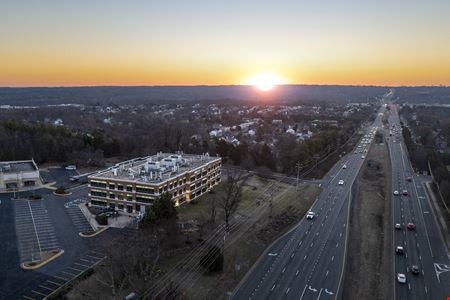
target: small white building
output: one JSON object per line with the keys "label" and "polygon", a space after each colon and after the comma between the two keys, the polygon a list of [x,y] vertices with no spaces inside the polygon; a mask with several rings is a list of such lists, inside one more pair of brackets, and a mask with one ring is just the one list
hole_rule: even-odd
{"label": "small white building", "polygon": [[9,191],[15,191],[28,188],[32,188],[41,184],[41,182],[39,170],[34,160],[26,160],[22,161],[8,161],[0,162],[0,190]]}

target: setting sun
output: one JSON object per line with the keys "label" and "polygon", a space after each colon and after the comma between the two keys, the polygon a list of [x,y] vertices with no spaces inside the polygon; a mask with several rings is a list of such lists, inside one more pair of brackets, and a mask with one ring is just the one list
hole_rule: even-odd
{"label": "setting sun", "polygon": [[247,85],[251,85],[262,91],[267,91],[271,90],[274,86],[283,84],[287,83],[281,77],[272,73],[265,72],[267,73],[260,73],[252,76],[245,81],[246,86]]}

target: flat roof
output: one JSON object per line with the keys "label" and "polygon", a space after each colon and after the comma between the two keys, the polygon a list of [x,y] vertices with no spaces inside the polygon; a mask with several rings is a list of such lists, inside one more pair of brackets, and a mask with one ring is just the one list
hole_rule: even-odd
{"label": "flat roof", "polygon": [[36,171],[37,169],[33,161],[31,160],[29,161],[10,161],[0,162],[0,172],[5,173],[16,173],[25,172]]}
{"label": "flat roof", "polygon": [[119,163],[105,170],[100,171],[89,176],[90,180],[101,179],[105,180],[109,179],[120,180],[138,183],[149,184],[157,184],[174,178],[182,174],[200,167],[210,162],[221,160],[221,157],[213,157],[208,154],[198,155],[179,153],[159,153],[155,155],[138,158]]}

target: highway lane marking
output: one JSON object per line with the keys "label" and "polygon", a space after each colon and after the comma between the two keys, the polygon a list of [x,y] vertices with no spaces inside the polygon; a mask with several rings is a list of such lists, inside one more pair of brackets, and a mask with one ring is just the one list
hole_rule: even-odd
{"label": "highway lane marking", "polygon": [[336,243],[336,249],[339,245],[339,243]]}
{"label": "highway lane marking", "polygon": [[292,259],[295,255],[295,251],[294,253],[292,253],[291,257]]}
{"label": "highway lane marking", "polygon": [[317,298],[318,300],[320,298],[323,288],[321,288]]}
{"label": "highway lane marking", "polygon": [[272,292],[275,288],[277,286],[275,285],[277,284],[274,284],[271,289]]}
{"label": "highway lane marking", "polygon": [[306,260],[307,256],[305,255],[303,260]]}
{"label": "highway lane marking", "polygon": [[331,261],[334,261],[334,256],[332,256]]}
{"label": "highway lane marking", "polygon": [[329,270],[327,270],[325,276],[327,277],[329,273]]}
{"label": "highway lane marking", "polygon": [[290,290],[290,288],[287,288],[286,292],[284,293],[287,294],[288,294]]}
{"label": "highway lane marking", "polygon": [[295,274],[296,277],[299,273],[299,270],[297,270]]}
{"label": "highway lane marking", "polygon": [[299,299],[300,300],[302,300],[303,297],[305,292],[308,285],[305,285],[305,287]]}
{"label": "highway lane marking", "polygon": [[23,295],[22,297],[26,299],[34,300],[36,299]]}
{"label": "highway lane marking", "polygon": [[281,273],[284,273],[286,269],[286,267],[283,268]]}

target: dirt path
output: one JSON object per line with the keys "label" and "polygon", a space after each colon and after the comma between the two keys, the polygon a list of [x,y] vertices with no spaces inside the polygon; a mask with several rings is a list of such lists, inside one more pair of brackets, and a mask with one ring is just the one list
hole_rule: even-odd
{"label": "dirt path", "polygon": [[346,274],[344,280],[342,299],[389,299],[392,291],[391,263],[392,244],[391,197],[391,168],[388,149],[385,144],[374,144],[369,151],[367,159],[357,178],[354,188],[354,197],[352,203],[350,219],[350,228],[346,266]]}

